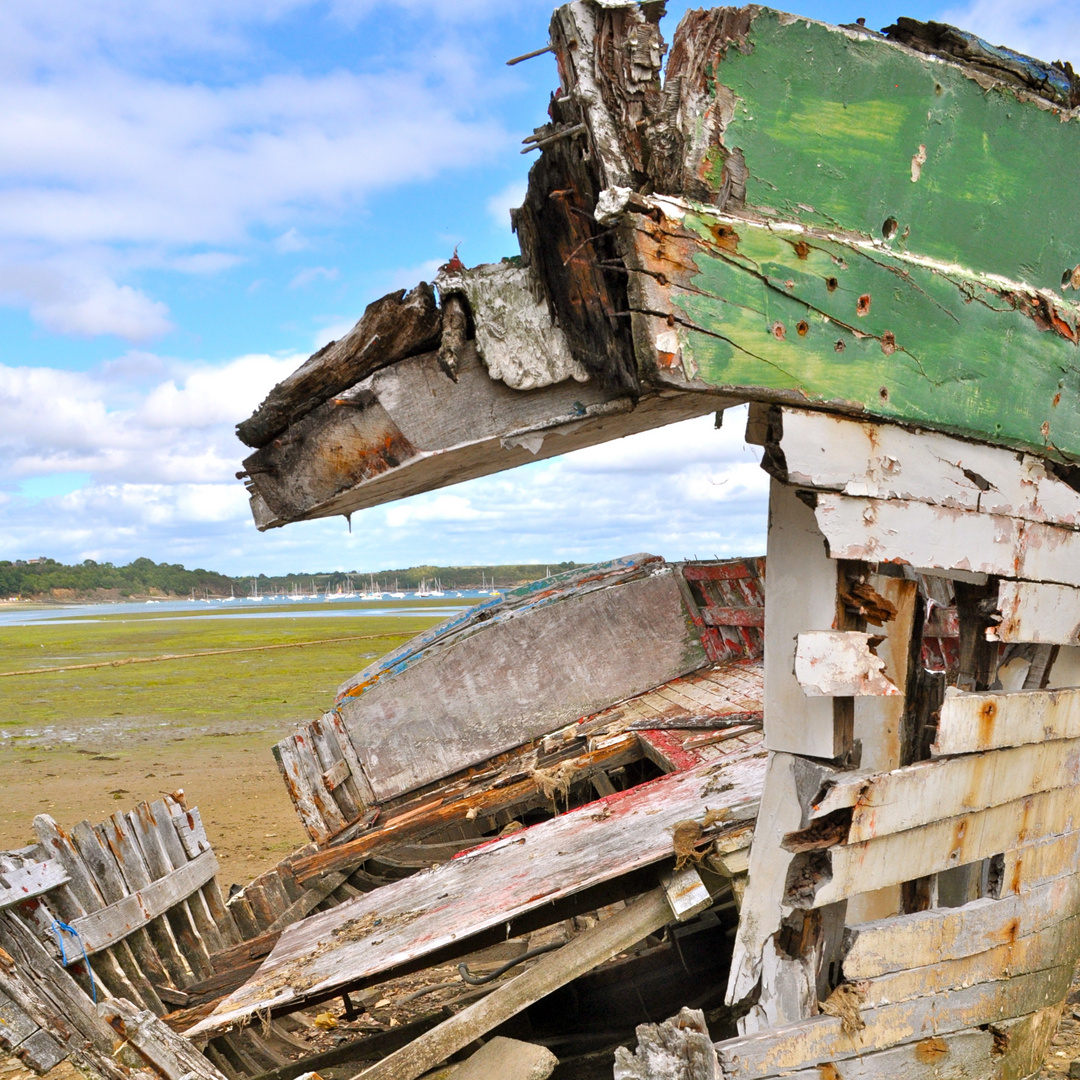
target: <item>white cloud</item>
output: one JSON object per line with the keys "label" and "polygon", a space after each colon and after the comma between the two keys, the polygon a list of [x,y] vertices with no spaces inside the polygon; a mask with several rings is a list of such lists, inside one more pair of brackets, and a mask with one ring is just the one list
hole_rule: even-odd
{"label": "white cloud", "polygon": [[241,256],[227,252],[210,251],[175,257],[169,260],[167,264],[170,268],[193,274],[216,274],[240,264],[246,260]]}
{"label": "white cloud", "polygon": [[1005,0],[971,0],[966,4],[946,8],[938,18],[982,37],[992,44],[1003,46],[1049,62],[1060,59],[1072,62],[1075,67],[1080,67],[1080,12],[1074,0],[1033,0],[1020,4]]}
{"label": "white cloud", "polygon": [[[341,565],[364,571],[418,564],[590,560],[645,550],[672,558],[757,553],[764,549],[768,477],[757,467],[758,450],[742,443],[743,410],[732,410],[722,431],[705,417],[354,514],[351,534],[341,519],[306,522],[258,535],[251,521],[244,487],[233,475],[248,452],[236,439],[232,428],[301,358],[251,355],[220,366],[181,367],[161,360],[166,371],[141,392],[99,373],[82,374],[46,368],[0,368],[0,474],[13,483],[0,494],[0,550],[7,558],[46,554],[70,562],[89,557],[119,562],[142,556],[241,573],[257,568],[282,572]],[[35,499],[18,493],[19,479],[55,478],[28,488],[66,492]]]}
{"label": "white cloud", "polygon": [[242,454],[231,427],[257,405],[268,389],[297,366],[301,357],[278,358],[253,354],[218,367],[188,365],[143,392],[114,380],[106,373],[77,373],[48,368],[0,366],[0,474],[13,479],[71,472],[92,474],[91,491],[120,490],[115,485],[217,483],[243,490],[233,477]]}
{"label": "white cloud", "polygon": [[302,268],[291,280],[288,286],[292,289],[303,288],[318,280],[332,281],[337,280],[340,275],[338,268],[329,268],[320,266]]}
{"label": "white cloud", "polygon": [[85,262],[77,257],[35,259],[0,242],[0,302],[27,305],[33,317],[45,328],[56,333],[84,336],[115,334],[133,341],[144,341],[167,332],[172,326],[167,305],[128,285],[117,284],[96,262],[100,260],[100,253],[89,255]]}
{"label": "white cloud", "polygon": [[[358,60],[356,69],[302,71],[266,54],[264,28],[288,13],[315,21],[326,16],[312,0],[176,4],[119,0],[33,2],[17,0],[0,8],[0,219],[0,302],[28,307],[34,318],[54,332],[147,339],[171,329],[167,308],[126,280],[133,270],[162,267],[208,275],[235,265],[263,229],[278,233],[272,246],[285,255],[309,246],[295,219],[324,220],[353,211],[373,192],[479,162],[510,145],[506,130],[476,107],[496,86],[478,54],[452,34],[437,34],[426,23],[459,16],[464,5],[398,2],[421,29],[394,59]],[[359,5],[353,18],[388,5]]]}
{"label": "white cloud", "polygon": [[290,228],[275,239],[274,244],[276,250],[282,253],[291,253],[307,249],[311,246],[310,241],[302,235],[295,226]]}
{"label": "white cloud", "polygon": [[527,187],[525,180],[513,182],[487,200],[486,207],[488,214],[496,225],[510,232],[510,210],[520,208],[524,201]]}
{"label": "white cloud", "polygon": [[476,509],[468,497],[456,494],[439,493],[428,500],[394,504],[386,510],[386,523],[393,529],[407,528],[419,523],[436,523],[442,525],[472,522],[485,516],[483,512]]}

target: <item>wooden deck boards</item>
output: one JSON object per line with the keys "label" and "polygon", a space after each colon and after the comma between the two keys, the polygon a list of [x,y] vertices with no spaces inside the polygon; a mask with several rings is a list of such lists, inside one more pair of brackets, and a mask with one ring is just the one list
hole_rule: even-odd
{"label": "wooden deck boards", "polygon": [[622,792],[468,852],[446,864],[393,884],[288,928],[255,977],[218,1006],[214,1013],[187,1033],[194,1035],[222,1029],[265,1010],[276,1010],[395,967],[547,903],[659,861],[673,853],[672,828],[682,820],[702,817],[707,809],[727,809],[724,825],[754,819],[764,774],[765,753],[754,749]]}

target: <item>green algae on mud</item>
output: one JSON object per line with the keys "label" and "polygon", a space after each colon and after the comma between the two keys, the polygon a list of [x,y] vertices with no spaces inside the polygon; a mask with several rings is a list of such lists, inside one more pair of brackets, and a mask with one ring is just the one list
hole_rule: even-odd
{"label": "green algae on mud", "polygon": [[[318,618],[290,618],[273,609],[238,618],[173,616],[156,613],[71,619],[61,624],[0,627],[0,672],[18,671],[173,654],[194,654],[223,649],[254,650],[101,668],[30,674],[0,680],[0,730],[7,741],[112,743],[130,733],[177,727],[211,730],[285,732],[295,722],[309,720],[331,705],[336,687],[350,675],[443,617],[444,611],[428,615],[412,612],[382,616],[330,615]],[[262,648],[311,642],[295,648]]]}
{"label": "green algae on mud", "polygon": [[[0,849],[31,843],[33,816],[47,812],[67,828],[82,820],[100,822],[115,812],[180,788],[200,811],[220,862],[222,881],[244,883],[307,840],[270,752],[273,743],[332,704],[337,685],[375,658],[445,617],[445,607],[426,615],[411,601],[409,614],[288,618],[272,607],[238,618],[152,612],[0,628],[0,672],[140,657],[310,642],[317,644],[102,668],[24,675],[0,681]],[[371,634],[366,640],[328,641]]]}

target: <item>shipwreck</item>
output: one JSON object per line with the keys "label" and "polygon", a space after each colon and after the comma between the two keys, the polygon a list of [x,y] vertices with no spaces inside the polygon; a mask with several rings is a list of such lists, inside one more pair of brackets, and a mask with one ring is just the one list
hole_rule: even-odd
{"label": "shipwreck", "polygon": [[[38,844],[0,858],[0,1041],[37,1073],[73,1068],[109,1080],[286,1080],[319,1070],[374,1080],[412,1080],[425,1075],[714,1080],[875,1080],[880,1077],[1020,1080],[1038,1073],[1080,957],[1080,364],[1080,221],[1064,195],[1080,164],[1080,86],[1069,64],[1046,64],[937,23],[834,27],[757,6],[688,12],[668,48],[658,30],[663,4],[576,0],[553,13],[550,42],[560,73],[523,206],[512,215],[522,253],[492,266],[445,265],[435,281],[375,301],[348,335],[315,354],[238,427],[253,516],[260,530],[356,510],[672,422],[749,405],[747,433],[771,479],[767,557],[676,563],[641,553],[536,582],[450,619],[344,681],[329,711],[273,748],[310,844],[226,899],[209,839],[181,793],[67,832],[45,816],[34,821]],[[461,966],[412,994],[433,1006],[405,1023],[316,1051],[303,1036],[313,1012],[337,1001],[350,1019],[376,1005],[364,995],[394,979]]]}

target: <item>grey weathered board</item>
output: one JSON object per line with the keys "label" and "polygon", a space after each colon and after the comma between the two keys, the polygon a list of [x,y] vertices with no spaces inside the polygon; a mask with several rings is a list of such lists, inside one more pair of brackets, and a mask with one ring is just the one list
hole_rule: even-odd
{"label": "grey weathered board", "polygon": [[666,568],[649,576],[538,606],[520,617],[497,622],[375,685],[357,697],[346,697],[339,706],[343,721],[377,799],[385,799],[436,780],[593,713],[613,702],[642,692],[708,663],[703,647],[683,607],[673,570]]}
{"label": "grey weathered board", "polygon": [[186,1034],[194,1035],[222,1029],[269,1009],[298,1006],[306,999],[401,965],[467,936],[506,922],[522,913],[661,860],[673,852],[673,827],[682,820],[703,817],[707,808],[728,810],[723,825],[755,818],[765,764],[765,753],[757,748],[621,792],[470,851],[445,864],[389,885],[287,928],[256,975]]}
{"label": "grey weathered board", "polygon": [[6,908],[47,892],[52,889],[66,883],[70,880],[62,865],[56,860],[47,860],[4,871],[0,875],[0,909]]}
{"label": "grey weathered board", "polygon": [[207,851],[192,861],[98,911],[79,918],[72,924],[79,934],[88,954],[93,954],[119,941],[189,897],[212,879],[219,869],[217,859],[212,851]]}
{"label": "grey weathered board", "polygon": [[437,351],[406,359],[373,374],[293,424],[282,439],[245,459],[245,467],[251,474],[253,515],[260,530],[280,526],[294,520],[341,514],[641,431],[716,411],[735,401],[711,394],[647,395],[634,399],[621,390],[604,389],[594,380],[584,384],[569,380],[540,389],[517,391],[490,377],[471,340],[460,349],[455,382],[441,369]]}

